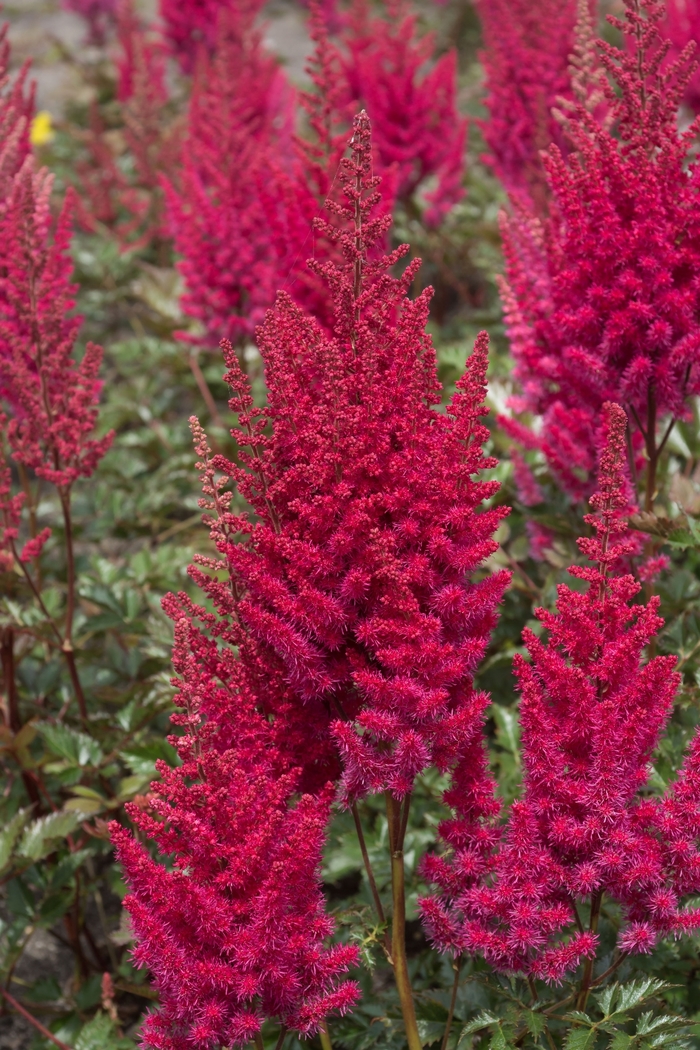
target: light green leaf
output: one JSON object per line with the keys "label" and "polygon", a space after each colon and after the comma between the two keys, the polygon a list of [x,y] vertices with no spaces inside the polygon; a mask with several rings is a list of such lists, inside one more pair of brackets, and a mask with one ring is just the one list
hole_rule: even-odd
{"label": "light green leaf", "polygon": [[622,1030],[616,1032],[608,1045],[608,1050],[627,1050],[631,1042],[632,1037]]}
{"label": "light green leaf", "polygon": [[108,1015],[100,1011],[89,1021],[82,1028],[74,1044],[74,1050],[118,1050],[118,1048],[133,1045],[130,1040],[126,1041],[117,1036],[114,1025]]}
{"label": "light green leaf", "polygon": [[509,1044],[502,1029],[499,1025],[494,1032],[489,1044],[489,1050],[508,1050]]}
{"label": "light green leaf", "polygon": [[80,822],[80,815],[73,812],[59,811],[33,821],[26,829],[19,844],[18,853],[22,856],[35,861],[52,852],[55,840],[63,838],[77,827]]}
{"label": "light green leaf", "polygon": [[516,710],[496,703],[491,703],[490,712],[496,724],[496,739],[499,744],[516,758],[516,762],[519,763],[520,728]]}
{"label": "light green leaf", "polygon": [[28,808],[19,811],[6,826],[0,834],[0,871],[9,863],[13,848],[22,829],[30,814],[30,810]]}
{"label": "light green leaf", "polygon": [[491,1026],[500,1024],[500,1018],[489,1011],[483,1011],[464,1026],[459,1036],[458,1047],[470,1035]]}
{"label": "light green leaf", "polygon": [[666,981],[649,976],[619,986],[619,993],[616,1003],[615,1014],[627,1011],[639,1005],[647,999],[671,987]]}
{"label": "light green leaf", "polygon": [[78,766],[96,766],[101,762],[104,756],[99,744],[87,734],[61,724],[55,725],[40,722],[37,727],[46,744],[47,748],[54,754]]}

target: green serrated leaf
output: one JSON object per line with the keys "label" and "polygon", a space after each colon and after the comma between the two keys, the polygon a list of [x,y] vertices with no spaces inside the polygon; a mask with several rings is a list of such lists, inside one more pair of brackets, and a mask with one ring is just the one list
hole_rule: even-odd
{"label": "green serrated leaf", "polygon": [[501,1019],[489,1011],[483,1011],[464,1026],[459,1036],[458,1047],[470,1035],[489,1027],[494,1024],[499,1025]]}
{"label": "green serrated leaf", "polygon": [[627,1050],[632,1040],[632,1037],[622,1030],[618,1030],[614,1035],[608,1045],[608,1050]]}
{"label": "green serrated leaf", "polygon": [[676,1032],[688,1026],[688,1021],[684,1018],[671,1015],[655,1015],[651,1012],[646,1012],[639,1017],[637,1023],[636,1034],[646,1036],[662,1032]]}
{"label": "green serrated leaf", "polygon": [[43,738],[48,749],[54,754],[77,766],[98,766],[104,756],[99,744],[89,735],[62,724],[56,725],[41,723],[36,726]]}
{"label": "green serrated leaf", "polygon": [[544,1030],[547,1023],[546,1019],[543,1015],[528,1009],[525,1013],[525,1021],[528,1031],[536,1038],[538,1038]]}
{"label": "green serrated leaf", "polygon": [[489,1050],[508,1050],[509,1044],[503,1031],[503,1030],[499,1024],[493,1034],[489,1044]]}
{"label": "green serrated leaf", "polygon": [[7,825],[0,834],[0,870],[4,869],[7,865],[10,859],[13,848],[30,814],[30,809],[23,809],[18,812]]}
{"label": "green serrated leaf", "polygon": [[567,1034],[564,1046],[564,1050],[588,1050],[594,1045],[597,1033],[595,1027],[589,1028],[580,1027],[571,1029]]}
{"label": "green serrated leaf", "polygon": [[40,859],[52,851],[56,839],[60,839],[71,833],[80,823],[80,816],[73,812],[59,811],[33,821],[26,829],[19,844],[18,853],[22,856],[35,861]]}
{"label": "green serrated leaf", "polygon": [[123,1047],[133,1045],[130,1041],[126,1042],[116,1034],[114,1025],[107,1014],[100,1011],[89,1021],[82,1028],[74,1043],[74,1050],[118,1050]]}
{"label": "green serrated leaf", "polygon": [[649,976],[618,986],[619,990],[615,1005],[615,1013],[610,1016],[627,1011],[639,1005],[647,999],[671,987],[666,981]]}

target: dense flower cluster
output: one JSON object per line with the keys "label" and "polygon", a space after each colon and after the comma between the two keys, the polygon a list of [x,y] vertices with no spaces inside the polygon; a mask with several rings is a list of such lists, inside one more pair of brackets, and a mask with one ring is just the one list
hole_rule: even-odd
{"label": "dense flower cluster", "polygon": [[[224,618],[241,626],[240,656],[263,702],[302,744],[297,761],[313,769],[332,738],[341,751],[345,794],[350,798],[388,788],[398,797],[410,790],[416,774],[433,762],[443,769],[455,761],[461,739],[480,718],[485,699],[473,691],[472,676],[488,642],[507,574],[498,572],[474,584],[470,575],[496,547],[492,534],[506,510],[481,506],[498,488],[495,482],[472,481],[472,476],[495,463],[482,453],[487,340],[482,334],[445,415],[434,410],[440,399],[433,348],[425,330],[431,290],[412,302],[405,297],[419,265],[414,260],[397,280],[386,273],[407,251],[406,247],[371,263],[369,249],[383,238],[391,218],[371,215],[378,202],[377,178],[372,176],[369,120],[363,112],[354,121],[351,161],[343,158],[340,177],[347,203],[330,207],[341,225],[317,222],[318,229],[342,248],[343,263],[315,264],[332,288],[336,312],[335,334],[331,336],[282,293],[257,335],[269,392],[264,414],[256,411],[233,352],[227,349],[234,408],[239,412],[238,441],[251,447],[239,466],[202,448],[214,539],[231,579],[226,584],[198,570],[193,574]],[[258,516],[255,523],[229,512],[225,484],[232,477]],[[308,744],[315,731],[320,735],[319,747]]]}
{"label": "dense flower cluster", "polygon": [[12,181],[30,152],[29,136],[31,120],[34,113],[34,85],[27,86],[28,66],[24,66],[12,82],[9,75],[10,57],[10,48],[7,36],[8,28],[5,24],[0,30],[0,210],[4,211],[11,187]]}
{"label": "dense flower cluster", "polygon": [[110,434],[99,440],[92,436],[96,421],[99,386],[97,375],[101,360],[101,349],[90,343],[79,363],[74,358],[74,348],[81,320],[69,314],[74,304],[69,251],[71,232],[70,200],[66,202],[54,228],[48,205],[53,178],[44,170],[36,171],[31,157],[27,159],[13,181],[0,222],[0,394],[13,411],[5,433],[13,458],[42,478],[66,490],[78,477],[88,477],[111,442]]}
{"label": "dense flower cluster", "polygon": [[203,340],[209,345],[223,337],[236,344],[250,337],[280,287],[330,330],[333,323],[333,304],[326,287],[306,265],[307,258],[337,261],[337,251],[314,225],[328,196],[338,201],[338,167],[358,98],[363,100],[378,127],[374,145],[374,170],[384,178],[382,208],[390,215],[398,195],[407,200],[424,191],[426,221],[436,223],[461,196],[466,122],[457,114],[455,55],[444,55],[425,73],[434,48],[432,37],[419,38],[414,17],[402,16],[397,26],[380,17],[370,17],[365,5],[357,0],[349,28],[332,44],[320,4],[311,3],[310,34],[315,46],[307,67],[313,89],[299,96],[311,134],[306,138],[293,134],[297,109],[292,88],[264,46],[247,8],[221,12],[211,57],[202,56],[189,117],[181,187],[168,190],[171,218],[186,288],[182,301],[184,312],[204,326]]}
{"label": "dense flower cluster", "polygon": [[352,10],[349,29],[342,39],[348,55],[343,63],[347,95],[356,104],[361,103],[372,119],[374,148],[382,171],[397,167],[398,180],[397,195],[408,200],[431,179],[436,180],[434,188],[426,192],[426,222],[435,225],[463,195],[464,156],[467,120],[459,115],[456,104],[457,83],[455,50],[451,51],[434,60],[434,40],[432,35],[419,36],[416,17],[406,11],[399,0],[389,0],[385,17],[371,16],[367,0],[356,0]]}
{"label": "dense flower cluster", "polygon": [[547,181],[555,204],[551,218],[544,223],[523,209],[516,210],[505,225],[506,282],[504,301],[522,395],[515,405],[543,415],[542,435],[528,439],[543,449],[557,477],[575,498],[590,492],[596,461],[597,423],[602,403],[610,399],[627,406],[647,447],[650,465],[657,453],[656,430],[661,416],[683,417],[687,398],[700,390],[698,309],[700,304],[700,227],[697,220],[700,195],[700,169],[692,158],[697,129],[678,135],[676,116],[687,78],[677,67],[664,68],[665,49],[657,26],[664,13],[661,0],[626,0],[625,22],[616,22],[630,44],[626,51],[599,42],[600,58],[620,93],[608,87],[609,114],[602,121],[581,101],[571,104],[566,126],[573,150],[566,157],[553,145],[546,160]]}
{"label": "dense flower cluster", "polygon": [[181,617],[176,635],[175,666],[184,676],[182,699],[188,711],[173,720],[186,728],[184,736],[174,738],[182,764],[175,770],[159,762],[160,781],[154,784],[148,812],[134,804],[126,806],[134,823],[175,861],[171,868],[154,859],[129,831],[114,822],[111,833],[131,892],[125,901],[137,939],[134,961],[150,969],[160,997],[160,1009],[147,1018],[142,1035],[145,1046],[156,1050],[201,1050],[217,1045],[240,1047],[254,1038],[266,1018],[274,1018],[303,1036],[315,1033],[328,1013],[350,1009],[357,997],[357,985],[343,978],[349,966],[357,963],[356,947],[324,944],[335,925],[325,913],[319,870],[333,790],[297,797],[299,775],[286,769],[270,738],[268,722],[255,713],[245,696],[229,694],[229,713],[235,712],[237,748],[223,749],[213,721],[203,725],[188,687],[188,627]]}
{"label": "dense flower cluster", "polygon": [[573,49],[577,10],[576,0],[476,0],[484,35],[484,49],[481,56],[486,76],[486,102],[490,116],[482,125],[488,149],[487,159],[511,197],[516,200],[526,199],[541,209],[546,190],[540,152],[554,142],[563,148],[566,140],[562,128],[553,111],[560,98],[571,95],[569,63]]}
{"label": "dense flower cluster", "polygon": [[[700,855],[695,844],[700,830],[699,742],[695,742],[680,781],[663,800],[648,798],[649,763],[671,711],[680,676],[674,672],[675,657],[657,655],[644,664],[641,653],[661,627],[656,597],[645,605],[631,603],[640,587],[631,576],[617,574],[614,567],[631,548],[623,513],[627,505],[625,414],[618,405],[605,405],[607,441],[599,465],[599,490],[590,502],[594,512],[585,518],[598,535],[579,540],[580,549],[594,565],[569,569],[571,574],[588,585],[584,593],[563,585],[558,588],[557,615],[541,609],[535,612],[549,636],[544,640],[528,629],[523,633],[531,662],[517,655],[515,669],[520,684],[524,788],[502,833],[498,832],[492,795],[482,786],[480,796],[473,791],[442,832],[454,853],[430,859],[426,867],[444,895],[424,901],[424,915],[431,934],[440,948],[482,953],[495,967],[556,982],[596,951],[598,916],[603,895],[621,904],[626,921],[617,942],[623,952],[649,951],[660,934],[677,934],[698,928],[700,913],[683,908],[681,897],[700,890]],[[575,927],[576,907],[583,902],[590,904],[590,928]]]}
{"label": "dense flower cluster", "polygon": [[193,88],[179,188],[169,181],[166,188],[171,222],[177,248],[183,258],[179,265],[187,287],[181,302],[184,312],[204,324],[210,342],[225,337],[236,343],[242,336],[250,337],[274,299],[280,278],[261,191],[269,177],[270,155],[290,157],[294,109],[293,92],[276,60],[264,50],[261,33],[243,13],[228,10],[219,17],[216,47],[212,56],[202,56]]}
{"label": "dense flower cluster", "polygon": [[[694,59],[698,60],[700,45],[700,5],[697,0],[666,0],[666,10],[663,25],[664,36],[672,43],[671,54],[674,58],[679,56],[691,41],[695,44]],[[700,73],[696,67],[685,91],[684,100],[694,113],[700,112]]]}
{"label": "dense flower cluster", "polygon": [[220,18],[227,21],[231,18],[240,19],[247,24],[251,24],[263,5],[264,0],[160,0],[160,14],[164,27],[165,37],[170,48],[177,57],[184,72],[193,73],[197,60],[215,51]]}
{"label": "dense flower cluster", "polygon": [[[84,227],[94,232],[106,226],[113,232],[122,246],[132,249],[148,246],[158,248],[170,235],[165,217],[161,181],[163,172],[172,170],[179,163],[182,134],[179,120],[168,119],[170,98],[166,78],[165,52],[152,27],[147,27],[135,11],[133,0],[123,0],[118,9],[116,62],[117,74],[116,93],[122,119],[123,146],[117,147],[107,135],[96,105],[92,108],[90,129],[85,136],[86,156],[75,165],[78,178],[78,219]],[[120,153],[128,149],[133,164],[125,166]]]}

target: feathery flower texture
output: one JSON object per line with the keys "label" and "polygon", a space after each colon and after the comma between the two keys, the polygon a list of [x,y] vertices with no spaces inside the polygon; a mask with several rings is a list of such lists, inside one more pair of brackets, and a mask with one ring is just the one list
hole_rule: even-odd
{"label": "feathery flower texture", "polygon": [[486,75],[486,102],[490,117],[481,124],[488,149],[487,160],[513,200],[528,200],[541,206],[545,188],[544,174],[539,153],[553,143],[565,147],[565,138],[561,125],[552,112],[559,98],[571,96],[569,68],[576,22],[576,0],[475,0],[482,24],[485,44],[481,57]]}
{"label": "feathery flower texture", "polygon": [[161,1002],[160,1009],[148,1017],[143,1030],[144,1045],[153,1050],[209,1050],[218,1045],[239,1047],[251,1041],[266,1018],[273,1018],[302,1035],[314,1034],[328,1013],[350,1009],[357,997],[356,983],[342,979],[349,966],[357,963],[357,949],[351,946],[325,946],[335,924],[325,913],[319,871],[332,794],[330,786],[316,797],[298,796],[299,773],[283,769],[266,721],[252,710],[244,695],[238,697],[236,733],[241,747],[222,749],[214,722],[202,726],[199,713],[189,702],[187,713],[173,718],[187,729],[183,737],[172,738],[183,764],[174,770],[160,762],[161,780],[152,786],[156,796],[148,814],[133,804],[126,806],[134,823],[157,843],[162,854],[174,856],[172,871],[153,859],[145,848],[115,821],[110,828],[131,892],[125,900],[138,941],[134,954],[136,962],[151,969]]}
{"label": "feathery flower texture", "polygon": [[661,0],[627,0],[625,21],[613,20],[629,42],[625,51],[598,41],[599,57],[612,81],[607,92],[608,113],[603,120],[590,111],[583,99],[570,104],[566,126],[572,149],[566,157],[554,144],[544,164],[554,207],[546,223],[520,208],[505,223],[506,282],[503,300],[522,394],[515,406],[543,415],[542,435],[528,439],[543,449],[553,470],[572,497],[589,495],[596,467],[597,420],[606,399],[627,406],[645,441],[654,456],[657,422],[664,416],[683,417],[687,398],[700,391],[699,351],[700,347],[700,168],[692,157],[698,128],[678,135],[677,111],[689,74],[685,59],[670,67],[664,60],[668,47],[658,32],[664,9]]}
{"label": "feathery flower texture", "polygon": [[[659,936],[687,932],[700,926],[700,912],[684,908],[681,898],[700,889],[700,854],[696,845],[700,830],[700,741],[696,737],[679,780],[662,800],[647,796],[651,756],[669,717],[680,676],[674,672],[675,657],[657,656],[643,663],[642,652],[661,627],[657,597],[645,604],[630,604],[640,587],[631,576],[615,574],[614,566],[631,547],[622,515],[627,504],[625,414],[617,404],[605,405],[606,443],[599,466],[599,490],[590,501],[594,512],[585,517],[597,536],[579,540],[580,549],[594,564],[570,569],[571,574],[588,585],[585,593],[560,585],[556,614],[539,609],[537,615],[547,633],[546,640],[524,631],[530,662],[517,655],[515,671],[520,684],[524,788],[502,832],[497,829],[495,804],[453,787],[456,816],[442,832],[453,849],[451,856],[429,858],[426,868],[443,893],[422,903],[430,935],[443,950],[479,952],[498,969],[558,982],[583,960],[595,956],[597,921],[603,895],[620,904],[625,919],[617,944],[623,952],[649,952]],[[589,903],[591,920],[587,931],[575,928],[574,906]]]}
{"label": "feathery flower texture", "polygon": [[[472,475],[495,464],[482,453],[487,340],[481,335],[446,415],[434,410],[440,399],[434,350],[425,332],[431,289],[412,301],[405,298],[420,262],[411,262],[398,280],[385,272],[408,252],[407,245],[372,263],[368,251],[383,237],[391,218],[371,215],[379,201],[377,177],[371,177],[370,121],[363,112],[354,121],[351,159],[343,159],[340,176],[347,203],[327,205],[339,226],[319,220],[318,229],[342,248],[343,263],[314,264],[331,285],[337,315],[332,337],[282,293],[258,334],[269,394],[265,413],[256,411],[233,352],[226,351],[234,407],[239,413],[238,441],[250,447],[242,468],[218,455],[206,465],[214,538],[232,582],[223,584],[195,569],[195,577],[224,617],[241,624],[240,652],[264,705],[288,721],[290,739],[299,739],[298,764],[330,761],[338,747],[342,756],[344,792],[350,798],[389,788],[398,798],[410,790],[416,774],[433,762],[445,769],[455,760],[460,739],[479,718],[485,700],[472,689],[472,675],[485,650],[508,574],[496,573],[475,584],[469,576],[496,547],[492,534],[507,510],[481,506],[497,490],[497,482],[472,481]],[[217,471],[234,480],[256,513],[255,524],[228,512]],[[317,747],[310,744],[311,727],[319,736]]]}

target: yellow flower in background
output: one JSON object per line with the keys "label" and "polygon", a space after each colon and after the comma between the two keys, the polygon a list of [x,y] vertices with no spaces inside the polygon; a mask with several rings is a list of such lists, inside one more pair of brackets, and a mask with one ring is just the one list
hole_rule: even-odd
{"label": "yellow flower in background", "polygon": [[43,110],[38,112],[33,119],[31,124],[29,137],[30,141],[33,146],[41,146],[53,140],[54,134],[51,115],[48,111]]}

